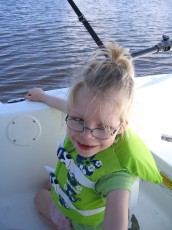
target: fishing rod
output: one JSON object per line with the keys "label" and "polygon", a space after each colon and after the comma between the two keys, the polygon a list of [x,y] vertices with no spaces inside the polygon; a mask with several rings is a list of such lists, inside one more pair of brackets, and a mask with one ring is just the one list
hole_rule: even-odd
{"label": "fishing rod", "polygon": [[[152,53],[156,53],[163,52],[171,50],[172,46],[172,40],[169,40],[169,36],[163,35],[162,38],[163,38],[161,42],[154,46],[147,49],[142,50],[134,53],[131,53],[132,58],[135,59],[146,55]],[[87,20],[73,1],[74,0],[68,0],[69,3],[77,15],[80,22],[82,22],[85,27],[95,42],[99,47],[99,48],[103,48],[104,46],[103,42],[100,39]]]}
{"label": "fishing rod", "polygon": [[95,42],[100,48],[103,48],[104,46],[102,42],[91,26],[84,16],[76,5],[72,0],[68,0],[69,3],[77,15],[80,22],[82,22],[85,27]]}

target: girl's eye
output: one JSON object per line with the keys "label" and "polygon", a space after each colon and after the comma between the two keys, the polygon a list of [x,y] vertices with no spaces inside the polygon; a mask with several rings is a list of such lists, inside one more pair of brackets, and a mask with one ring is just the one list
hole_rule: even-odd
{"label": "girl's eye", "polygon": [[76,121],[80,122],[84,122],[84,119],[76,117],[70,117]]}
{"label": "girl's eye", "polygon": [[103,130],[109,129],[109,126],[103,124],[99,124],[98,127],[98,129]]}
{"label": "girl's eye", "polygon": [[97,129],[101,130],[105,130],[105,127],[101,126],[97,126],[99,127]]}

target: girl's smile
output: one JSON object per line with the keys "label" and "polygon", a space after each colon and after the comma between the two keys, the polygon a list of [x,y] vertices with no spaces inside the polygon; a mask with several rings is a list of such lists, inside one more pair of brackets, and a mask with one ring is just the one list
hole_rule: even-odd
{"label": "girl's smile", "polygon": [[92,150],[92,149],[96,148],[96,145],[92,146],[94,145],[89,145],[83,144],[77,141],[78,147],[83,150],[88,151]]}

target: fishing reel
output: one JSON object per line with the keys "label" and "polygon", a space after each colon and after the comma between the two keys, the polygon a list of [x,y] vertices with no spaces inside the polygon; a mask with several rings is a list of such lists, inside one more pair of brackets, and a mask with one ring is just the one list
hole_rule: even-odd
{"label": "fishing reel", "polygon": [[139,51],[131,54],[132,58],[136,59],[137,58],[142,57],[140,56],[144,56],[151,53],[156,53],[168,51],[172,48],[172,40],[169,39],[169,36],[165,35],[162,36],[162,41],[156,45],[150,48]]}
{"label": "fishing reel", "polygon": [[172,47],[172,41],[169,40],[169,36],[165,35],[163,35],[162,38],[163,38],[161,43],[160,43],[157,45],[156,45],[158,49],[157,53],[158,52],[165,51],[169,51]]}

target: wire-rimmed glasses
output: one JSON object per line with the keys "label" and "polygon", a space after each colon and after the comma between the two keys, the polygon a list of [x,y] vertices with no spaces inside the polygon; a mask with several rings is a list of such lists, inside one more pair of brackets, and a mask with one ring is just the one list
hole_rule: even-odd
{"label": "wire-rimmed glasses", "polygon": [[97,139],[104,140],[108,139],[116,133],[119,127],[116,129],[113,130],[109,129],[107,131],[104,127],[100,128],[91,129],[85,126],[85,122],[81,118],[71,117],[68,115],[67,115],[65,120],[68,127],[70,129],[75,132],[77,132],[81,133],[85,131],[86,129],[89,130],[90,130],[92,136]]}

